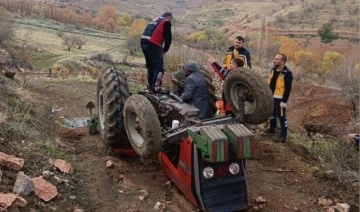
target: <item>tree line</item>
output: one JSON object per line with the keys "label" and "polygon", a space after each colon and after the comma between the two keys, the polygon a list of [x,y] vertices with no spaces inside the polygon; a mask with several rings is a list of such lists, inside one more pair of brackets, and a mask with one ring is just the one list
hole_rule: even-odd
{"label": "tree line", "polygon": [[37,3],[32,0],[0,0],[0,5],[6,9],[11,12],[15,12],[19,13],[24,16],[35,15],[39,17],[61,22],[71,24],[78,26],[91,27],[109,32],[117,32],[119,24],[118,23],[118,13],[117,8],[111,5],[102,5],[94,16],[92,12],[83,11],[79,10],[75,10],[69,6],[59,5],[52,3]]}

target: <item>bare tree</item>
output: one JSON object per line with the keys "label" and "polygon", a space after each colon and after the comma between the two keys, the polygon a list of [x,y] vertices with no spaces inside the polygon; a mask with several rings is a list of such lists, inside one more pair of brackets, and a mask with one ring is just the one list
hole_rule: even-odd
{"label": "bare tree", "polygon": [[360,59],[350,58],[348,60],[343,67],[337,70],[333,75],[333,80],[340,85],[340,86],[342,90],[346,96],[351,102],[353,109],[355,118],[358,114],[359,116],[360,99],[359,94],[360,96],[360,70],[359,69]]}
{"label": "bare tree", "polygon": [[132,55],[136,52],[136,51],[140,49],[140,44],[139,42],[141,35],[139,34],[131,36],[127,39],[126,43],[126,47],[129,51],[131,56]]}
{"label": "bare tree", "polygon": [[78,35],[79,36],[74,36],[75,44],[78,48],[80,50],[82,47],[87,41],[87,40],[84,36]]}
{"label": "bare tree", "polygon": [[63,37],[63,43],[66,47],[67,46],[68,50],[69,52],[74,45],[75,45],[75,41],[74,36],[70,35],[66,35],[64,36]]}

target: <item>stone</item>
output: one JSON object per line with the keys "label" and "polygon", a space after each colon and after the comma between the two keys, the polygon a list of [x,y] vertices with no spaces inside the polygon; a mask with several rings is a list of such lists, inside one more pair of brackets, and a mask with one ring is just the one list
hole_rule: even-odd
{"label": "stone", "polygon": [[155,210],[160,210],[161,204],[162,203],[158,201],[158,203],[157,201],[154,207]]}
{"label": "stone", "polygon": [[47,202],[56,197],[58,193],[56,187],[41,177],[37,177],[32,179],[34,187],[34,191],[35,195],[46,202]]}
{"label": "stone", "polygon": [[17,156],[12,155],[8,155],[2,152],[0,152],[0,165],[10,168],[15,169],[13,170],[19,171],[21,170],[24,164],[24,159],[16,157]]}
{"label": "stone", "polygon": [[73,168],[70,163],[69,163],[65,161],[60,159],[56,159],[54,162],[54,166],[62,172],[68,174],[72,174],[73,172]]}
{"label": "stone", "polygon": [[260,204],[267,202],[266,198],[262,197],[263,196],[258,196],[257,198],[256,196],[255,202],[258,203],[262,203]]}
{"label": "stone", "polygon": [[0,207],[4,208],[5,209],[6,209],[12,205],[15,200],[16,200],[17,196],[16,194],[8,193],[7,194],[5,193],[0,192]]}
{"label": "stone", "polygon": [[149,195],[147,191],[146,190],[142,190],[139,192],[143,194],[143,196],[147,197]]}
{"label": "stone", "polygon": [[19,196],[18,195],[13,204],[15,206],[25,207],[27,205],[27,201],[23,198]]}
{"label": "stone", "polygon": [[350,205],[346,203],[338,203],[334,206],[332,206],[327,209],[326,212],[349,212],[350,210]]}
{"label": "stone", "polygon": [[319,199],[318,197],[318,201],[317,204],[321,205],[323,207],[328,207],[334,203],[332,200],[324,198],[325,197],[320,197]]}
{"label": "stone", "polygon": [[13,190],[14,193],[21,194],[26,196],[30,194],[34,189],[33,183],[31,177],[28,176],[23,173],[25,172],[19,172],[17,176],[17,178],[14,185]]}
{"label": "stone", "polygon": [[27,201],[21,197],[16,194],[10,193],[4,193],[0,192],[0,208],[4,208],[5,210],[12,205],[16,206],[25,207],[27,203]]}
{"label": "stone", "polygon": [[112,168],[114,165],[113,161],[109,160],[107,161],[106,162],[106,167],[108,168]]}

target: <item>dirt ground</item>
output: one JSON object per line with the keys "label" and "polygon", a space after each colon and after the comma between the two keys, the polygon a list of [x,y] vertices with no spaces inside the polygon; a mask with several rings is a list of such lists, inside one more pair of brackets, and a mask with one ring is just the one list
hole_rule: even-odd
{"label": "dirt ground", "polygon": [[[39,126],[47,136],[49,144],[45,144],[39,141],[16,139],[5,139],[0,142],[0,150],[8,154],[13,154],[25,159],[25,166],[23,170],[28,176],[35,177],[40,176],[46,170],[50,170],[56,176],[67,180],[60,182],[55,180],[53,176],[44,177],[57,187],[59,194],[56,198],[47,203],[43,202],[33,195],[24,198],[29,202],[25,209],[10,208],[9,211],[73,211],[78,208],[87,211],[159,211],[154,209],[155,203],[160,202],[162,211],[180,212],[185,211],[198,211],[165,176],[160,169],[157,161],[144,161],[138,158],[111,154],[104,155],[105,150],[98,135],[89,135],[86,127],[71,129],[60,127],[56,122],[60,117],[69,118],[88,117],[89,113],[85,107],[87,101],[96,99],[96,81],[82,81],[74,79],[62,80],[53,80],[45,78],[31,78],[27,87],[18,91],[23,99],[27,99],[36,105],[35,113],[41,118],[42,122]],[[313,173],[319,172],[318,160],[310,155],[305,148],[290,142],[283,144],[273,143],[270,137],[264,135],[257,131],[257,154],[255,158],[247,161],[246,166],[250,206],[248,211],[326,211],[317,202],[317,198],[322,196],[332,199],[336,198],[338,202],[346,202],[359,196],[349,197],[342,195],[342,189],[335,182],[324,179]],[[342,134],[349,126],[351,106],[340,92],[295,82],[289,105],[288,111],[290,134],[301,133],[306,134],[304,123],[326,123],[334,129],[338,129]],[[75,172],[71,175],[65,175],[54,169],[49,163],[49,159],[56,160],[56,156],[66,160],[73,165]],[[3,173],[0,191],[5,192],[11,192],[17,173],[7,168],[1,168]],[[254,199],[260,196],[266,199],[266,203],[257,203]],[[107,169],[105,163],[110,160],[116,165]],[[53,145],[57,148],[48,148],[42,149],[47,145]],[[52,108],[60,109],[56,112],[51,112]],[[353,207],[353,211],[359,210]]]}

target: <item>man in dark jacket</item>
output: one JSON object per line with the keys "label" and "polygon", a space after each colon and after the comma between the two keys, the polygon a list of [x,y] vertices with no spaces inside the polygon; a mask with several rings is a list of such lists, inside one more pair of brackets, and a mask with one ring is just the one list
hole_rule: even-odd
{"label": "man in dark jacket", "polygon": [[226,55],[223,62],[223,68],[227,69],[230,65],[233,58],[241,58],[244,62],[244,66],[252,68],[251,61],[251,57],[249,51],[244,48],[243,45],[245,41],[243,37],[241,36],[237,36],[234,41],[234,45],[228,48]]}
{"label": "man in dark jacket", "polygon": [[275,55],[273,63],[274,63],[274,67],[272,68],[268,79],[268,83],[273,93],[274,105],[273,115],[270,119],[270,128],[267,132],[271,134],[275,133],[275,130],[277,122],[277,117],[280,122],[281,130],[280,135],[273,141],[278,142],[286,142],[288,123],[287,124],[286,112],[287,102],[291,93],[292,85],[293,78],[292,73],[285,65],[287,59],[286,55],[280,53]]}
{"label": "man in dark jacket", "polygon": [[142,35],[140,43],[141,44],[141,48],[145,57],[146,65],[148,73],[148,87],[151,92],[161,92],[161,89],[160,89],[164,72],[164,62],[163,55],[169,50],[172,40],[171,23],[172,17],[172,13],[167,12],[162,15],[156,18],[149,22]]}
{"label": "man in dark jacket", "polygon": [[199,68],[196,62],[192,60],[188,60],[184,66],[184,71],[187,77],[184,81],[179,81],[179,88],[183,88],[184,92],[182,93],[181,98],[184,102],[190,104],[194,106],[200,110],[199,117],[201,119],[205,119],[209,117],[210,111],[208,102],[207,91],[207,87],[202,75],[198,71]]}

